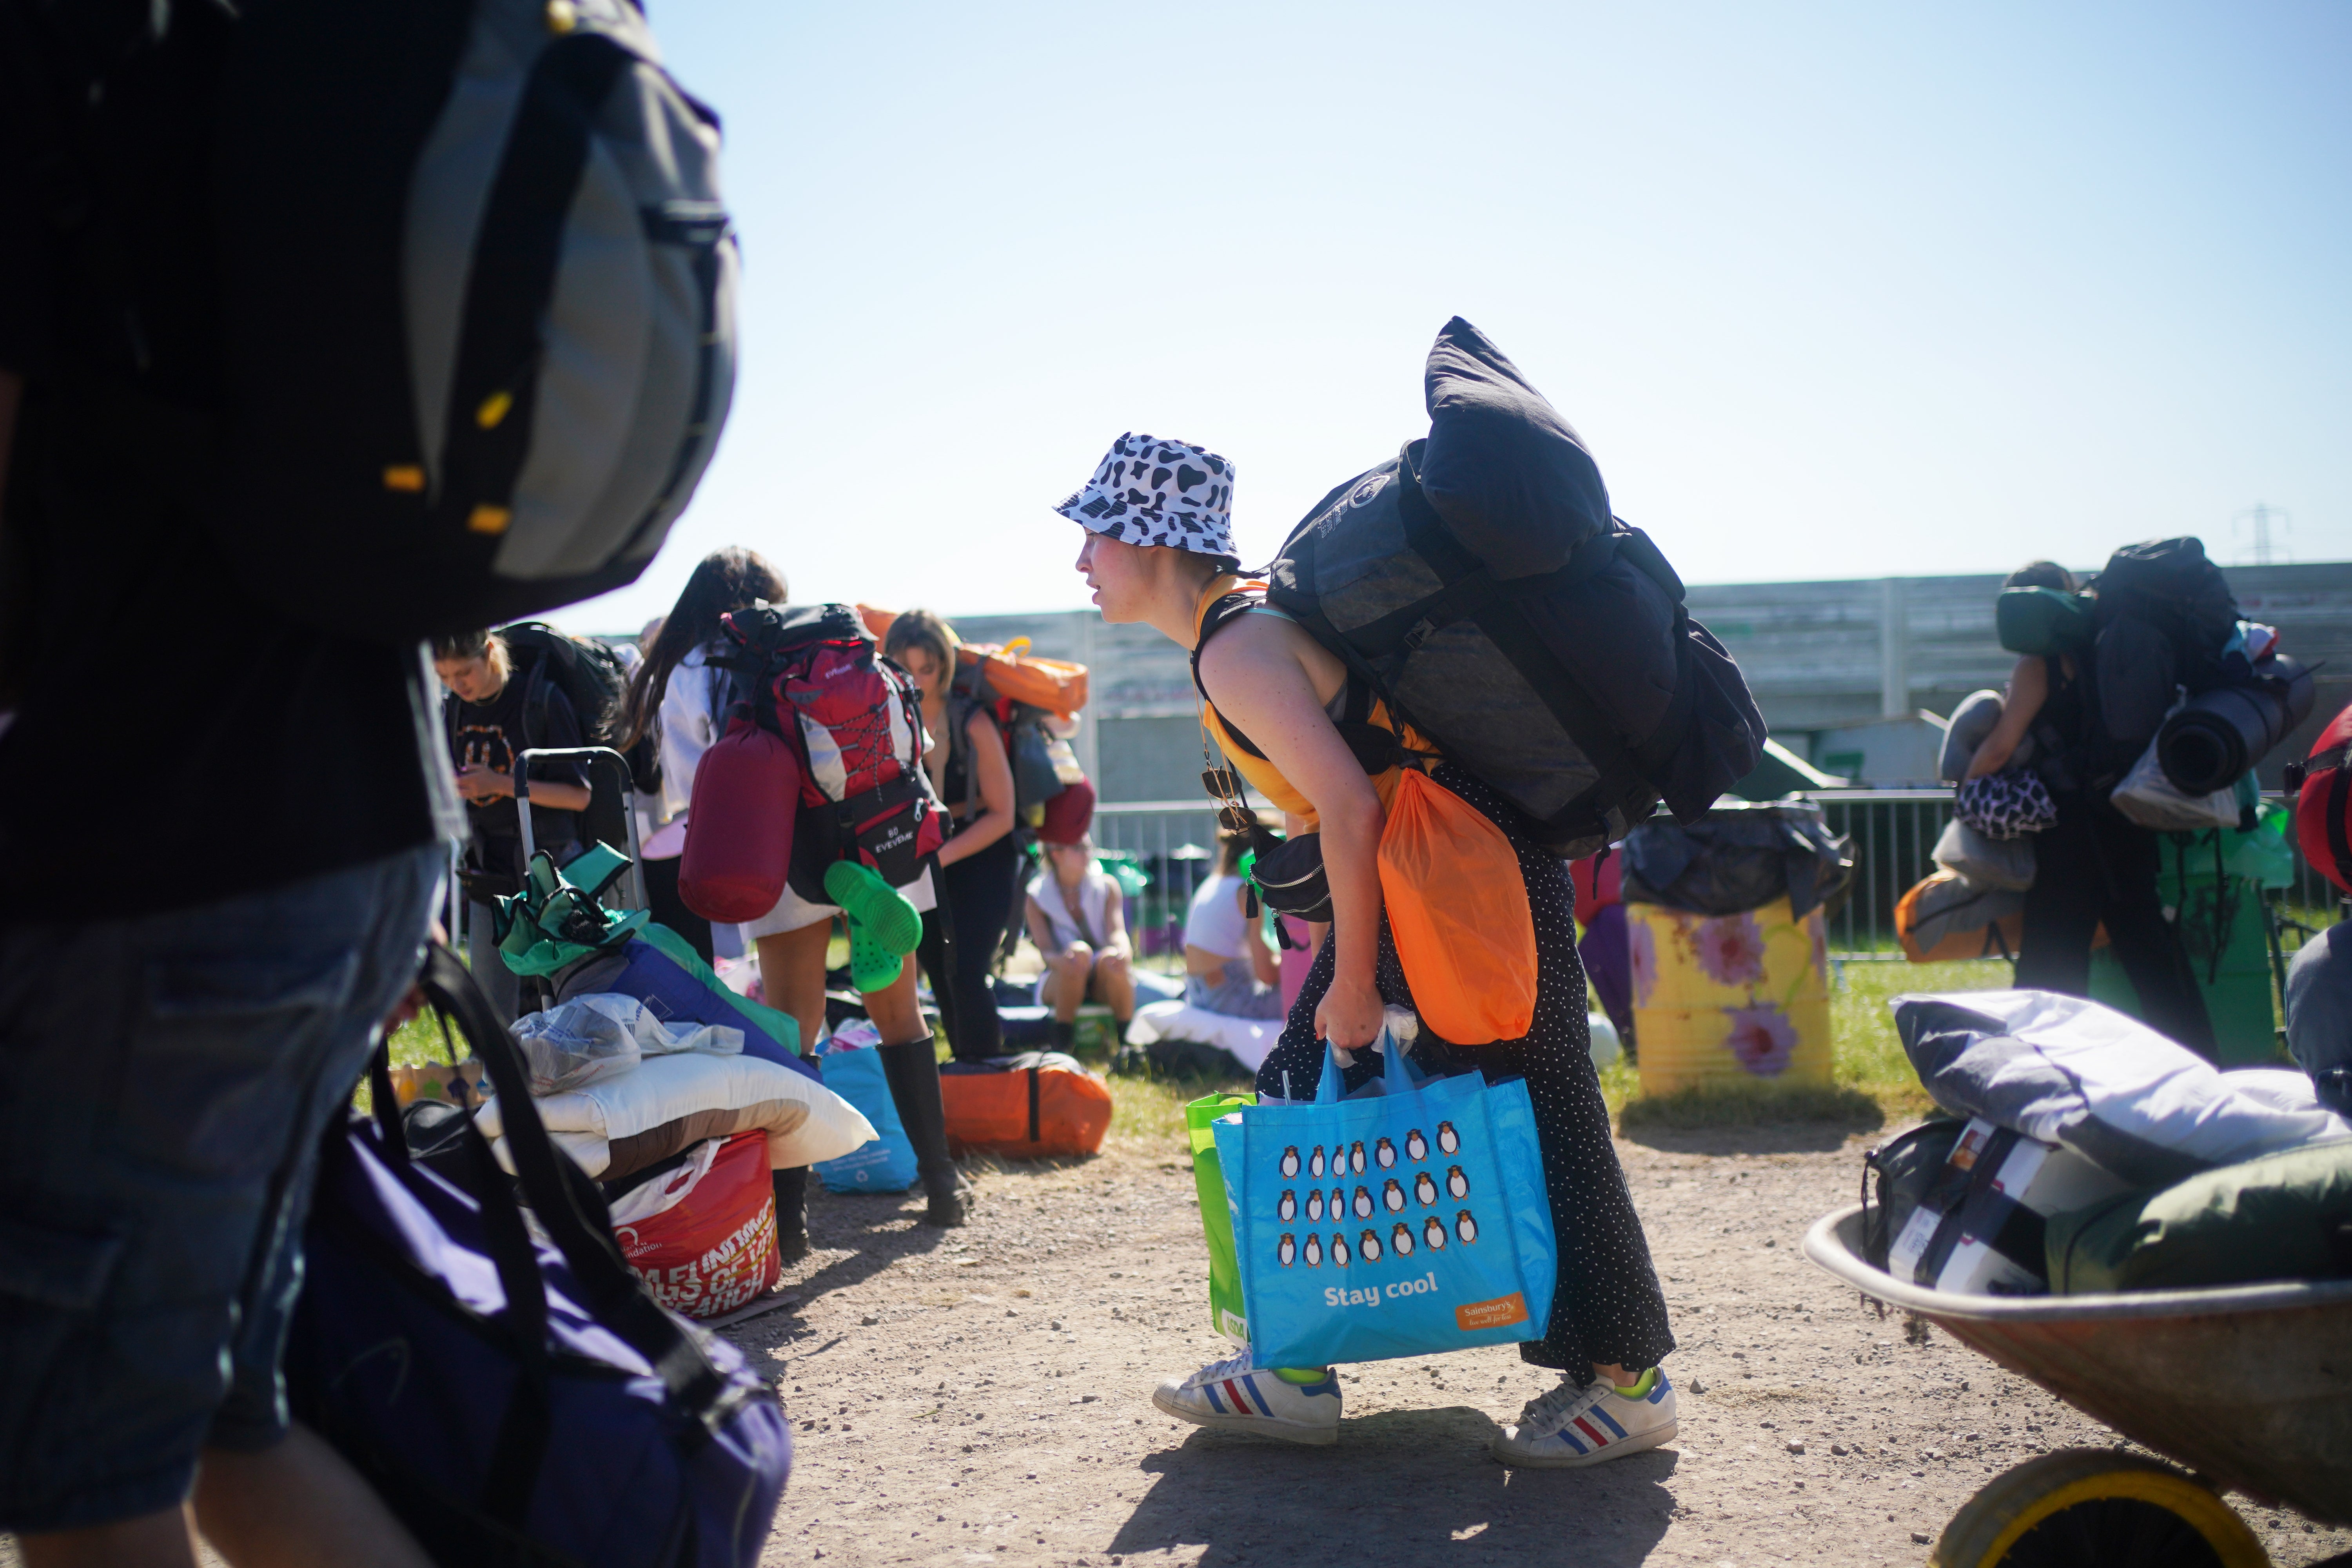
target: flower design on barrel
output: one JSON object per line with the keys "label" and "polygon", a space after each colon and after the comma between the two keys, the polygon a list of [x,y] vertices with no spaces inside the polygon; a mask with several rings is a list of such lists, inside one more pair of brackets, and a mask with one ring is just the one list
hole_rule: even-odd
{"label": "flower design on barrel", "polygon": [[1762,929],[1751,912],[1701,921],[1696,934],[1695,950],[1700,966],[1711,979],[1723,985],[1758,984],[1765,978],[1766,946]]}
{"label": "flower design on barrel", "polygon": [[1725,1046],[1746,1070],[1759,1077],[1772,1078],[1786,1070],[1799,1039],[1795,1023],[1776,1005],[1766,1003],[1722,1009],[1731,1022]]}

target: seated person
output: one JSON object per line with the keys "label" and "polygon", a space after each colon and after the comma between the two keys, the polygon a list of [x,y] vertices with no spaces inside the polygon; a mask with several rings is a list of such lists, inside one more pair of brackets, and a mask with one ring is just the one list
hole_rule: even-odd
{"label": "seated person", "polygon": [[1089,999],[1108,1006],[1123,1037],[1135,1008],[1135,985],[1130,971],[1131,952],[1124,924],[1122,890],[1117,879],[1096,865],[1089,830],[1094,805],[1093,786],[1081,781],[1047,801],[1038,837],[1045,852],[1045,867],[1028,883],[1025,917],[1028,932],[1046,964],[1037,987],[1037,1003],[1053,1009],[1052,1038],[1055,1049],[1067,1050],[1075,1045],[1076,1010]]}
{"label": "seated person", "polygon": [[2343,1115],[2352,1116],[2352,922],[2340,922],[2306,941],[2289,968],[2284,991],[2287,1043],[2296,1063],[2311,1077],[2322,1102]]}
{"label": "seated person", "polygon": [[1259,925],[1245,910],[1246,889],[1237,866],[1248,842],[1244,833],[1220,833],[1217,869],[1196,891],[1191,902],[1185,929],[1186,1004],[1214,1013],[1255,1020],[1272,1020],[1285,1016],[1278,963],[1267,946]]}

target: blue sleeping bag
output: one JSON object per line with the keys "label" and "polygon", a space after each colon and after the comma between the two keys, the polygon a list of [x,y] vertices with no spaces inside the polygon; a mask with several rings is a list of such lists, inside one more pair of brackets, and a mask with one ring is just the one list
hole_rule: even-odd
{"label": "blue sleeping bag", "polygon": [[814,1063],[800,1055],[796,1022],[789,1016],[742,996],[719,979],[684,939],[659,924],[650,924],[617,951],[581,966],[565,978],[558,1000],[586,993],[618,994],[641,999],[659,1018],[740,1028],[745,1036],[744,1054],[793,1068],[822,1083],[823,1076]]}

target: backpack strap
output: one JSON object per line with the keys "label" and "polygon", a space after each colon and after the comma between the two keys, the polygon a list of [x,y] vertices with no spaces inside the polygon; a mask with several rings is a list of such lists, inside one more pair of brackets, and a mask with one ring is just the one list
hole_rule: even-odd
{"label": "backpack strap", "polygon": [[[1372,713],[1377,689],[1368,670],[1360,670],[1356,663],[1308,626],[1308,634],[1328,649],[1339,653],[1348,668],[1341,714],[1334,725],[1368,775],[1377,775],[1416,758],[1396,731],[1374,721]],[[1216,717],[1218,727],[1232,742],[1247,755],[1264,761],[1270,760],[1231,720],[1217,710],[1200,677],[1200,655],[1214,632],[1266,600],[1238,591],[1222,596],[1206,609],[1191,658],[1192,679],[1202,700]],[[1288,607],[1276,606],[1296,619]]]}

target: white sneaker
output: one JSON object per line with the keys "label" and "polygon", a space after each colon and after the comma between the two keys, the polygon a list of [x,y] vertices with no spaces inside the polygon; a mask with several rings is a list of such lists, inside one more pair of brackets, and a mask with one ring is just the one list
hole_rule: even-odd
{"label": "white sneaker", "polygon": [[1622,1395],[1603,1380],[1581,1390],[1565,1383],[1524,1407],[1520,1426],[1507,1428],[1489,1444],[1490,1456],[1507,1465],[1540,1468],[1573,1468],[1602,1462],[1655,1447],[1676,1436],[1675,1396],[1662,1370],[1647,1393],[1636,1398]]}
{"label": "white sneaker", "polygon": [[1206,1366],[1187,1377],[1164,1380],[1151,1395],[1156,1407],[1173,1417],[1209,1427],[1253,1432],[1288,1442],[1320,1445],[1336,1443],[1342,1402],[1337,1376],[1327,1367],[1320,1383],[1296,1384],[1256,1364],[1246,1351],[1239,1356]]}

